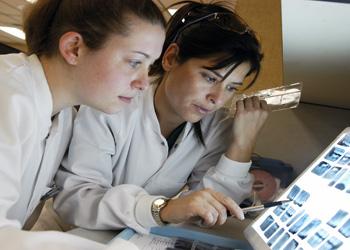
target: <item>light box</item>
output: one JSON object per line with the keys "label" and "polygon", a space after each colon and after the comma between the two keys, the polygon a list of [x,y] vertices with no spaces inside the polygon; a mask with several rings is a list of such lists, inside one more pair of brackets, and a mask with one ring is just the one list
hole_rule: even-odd
{"label": "light box", "polygon": [[284,192],[278,200],[290,199],[294,201],[287,203],[277,207],[268,209],[251,224],[247,228],[244,233],[246,237],[254,249],[302,250],[311,249],[329,250],[330,249],[350,249],[350,127],[342,132],[310,165]]}

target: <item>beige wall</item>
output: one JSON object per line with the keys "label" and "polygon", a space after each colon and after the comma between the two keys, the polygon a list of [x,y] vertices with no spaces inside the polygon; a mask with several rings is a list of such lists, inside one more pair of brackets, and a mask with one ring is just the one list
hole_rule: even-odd
{"label": "beige wall", "polygon": [[302,100],[305,102],[344,108],[350,109],[350,34],[349,30],[350,24],[350,2],[344,3],[325,1],[282,0],[282,5],[284,61],[284,77],[285,81],[290,82],[300,81],[304,83],[303,87]]}
{"label": "beige wall", "polygon": [[236,8],[237,12],[256,32],[261,41],[264,54],[264,56],[261,73],[256,83],[249,91],[253,91],[259,89],[264,89],[281,85],[283,82],[283,68],[282,45],[282,34],[281,11],[281,0],[239,0]]}

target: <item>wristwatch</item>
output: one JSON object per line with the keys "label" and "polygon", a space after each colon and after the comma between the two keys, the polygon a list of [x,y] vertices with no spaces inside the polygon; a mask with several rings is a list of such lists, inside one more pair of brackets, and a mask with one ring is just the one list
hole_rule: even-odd
{"label": "wristwatch", "polygon": [[157,199],[153,201],[151,208],[151,212],[154,219],[156,221],[158,225],[163,226],[167,224],[167,223],[162,220],[160,216],[160,212],[167,204],[169,199],[163,198],[157,198]]}

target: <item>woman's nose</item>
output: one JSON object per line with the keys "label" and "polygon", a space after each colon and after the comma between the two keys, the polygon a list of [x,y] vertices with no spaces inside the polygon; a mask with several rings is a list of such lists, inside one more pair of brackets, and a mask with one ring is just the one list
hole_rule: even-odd
{"label": "woman's nose", "polygon": [[215,105],[221,106],[224,101],[223,102],[224,95],[223,91],[220,89],[218,90],[213,90],[210,94],[209,92],[208,98],[209,102]]}
{"label": "woman's nose", "polygon": [[135,79],[132,83],[132,87],[142,91],[148,88],[149,86],[149,79],[148,72],[141,74],[137,79]]}

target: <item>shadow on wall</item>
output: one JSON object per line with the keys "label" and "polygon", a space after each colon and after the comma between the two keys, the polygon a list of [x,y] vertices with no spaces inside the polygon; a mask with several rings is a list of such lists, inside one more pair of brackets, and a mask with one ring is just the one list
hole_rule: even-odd
{"label": "shadow on wall", "polygon": [[300,174],[335,138],[344,128],[350,126],[350,110],[331,108],[316,105],[306,104],[301,104],[296,109],[274,112],[270,116],[258,139],[255,152],[262,156],[278,159],[291,164],[295,170],[296,174]]}

